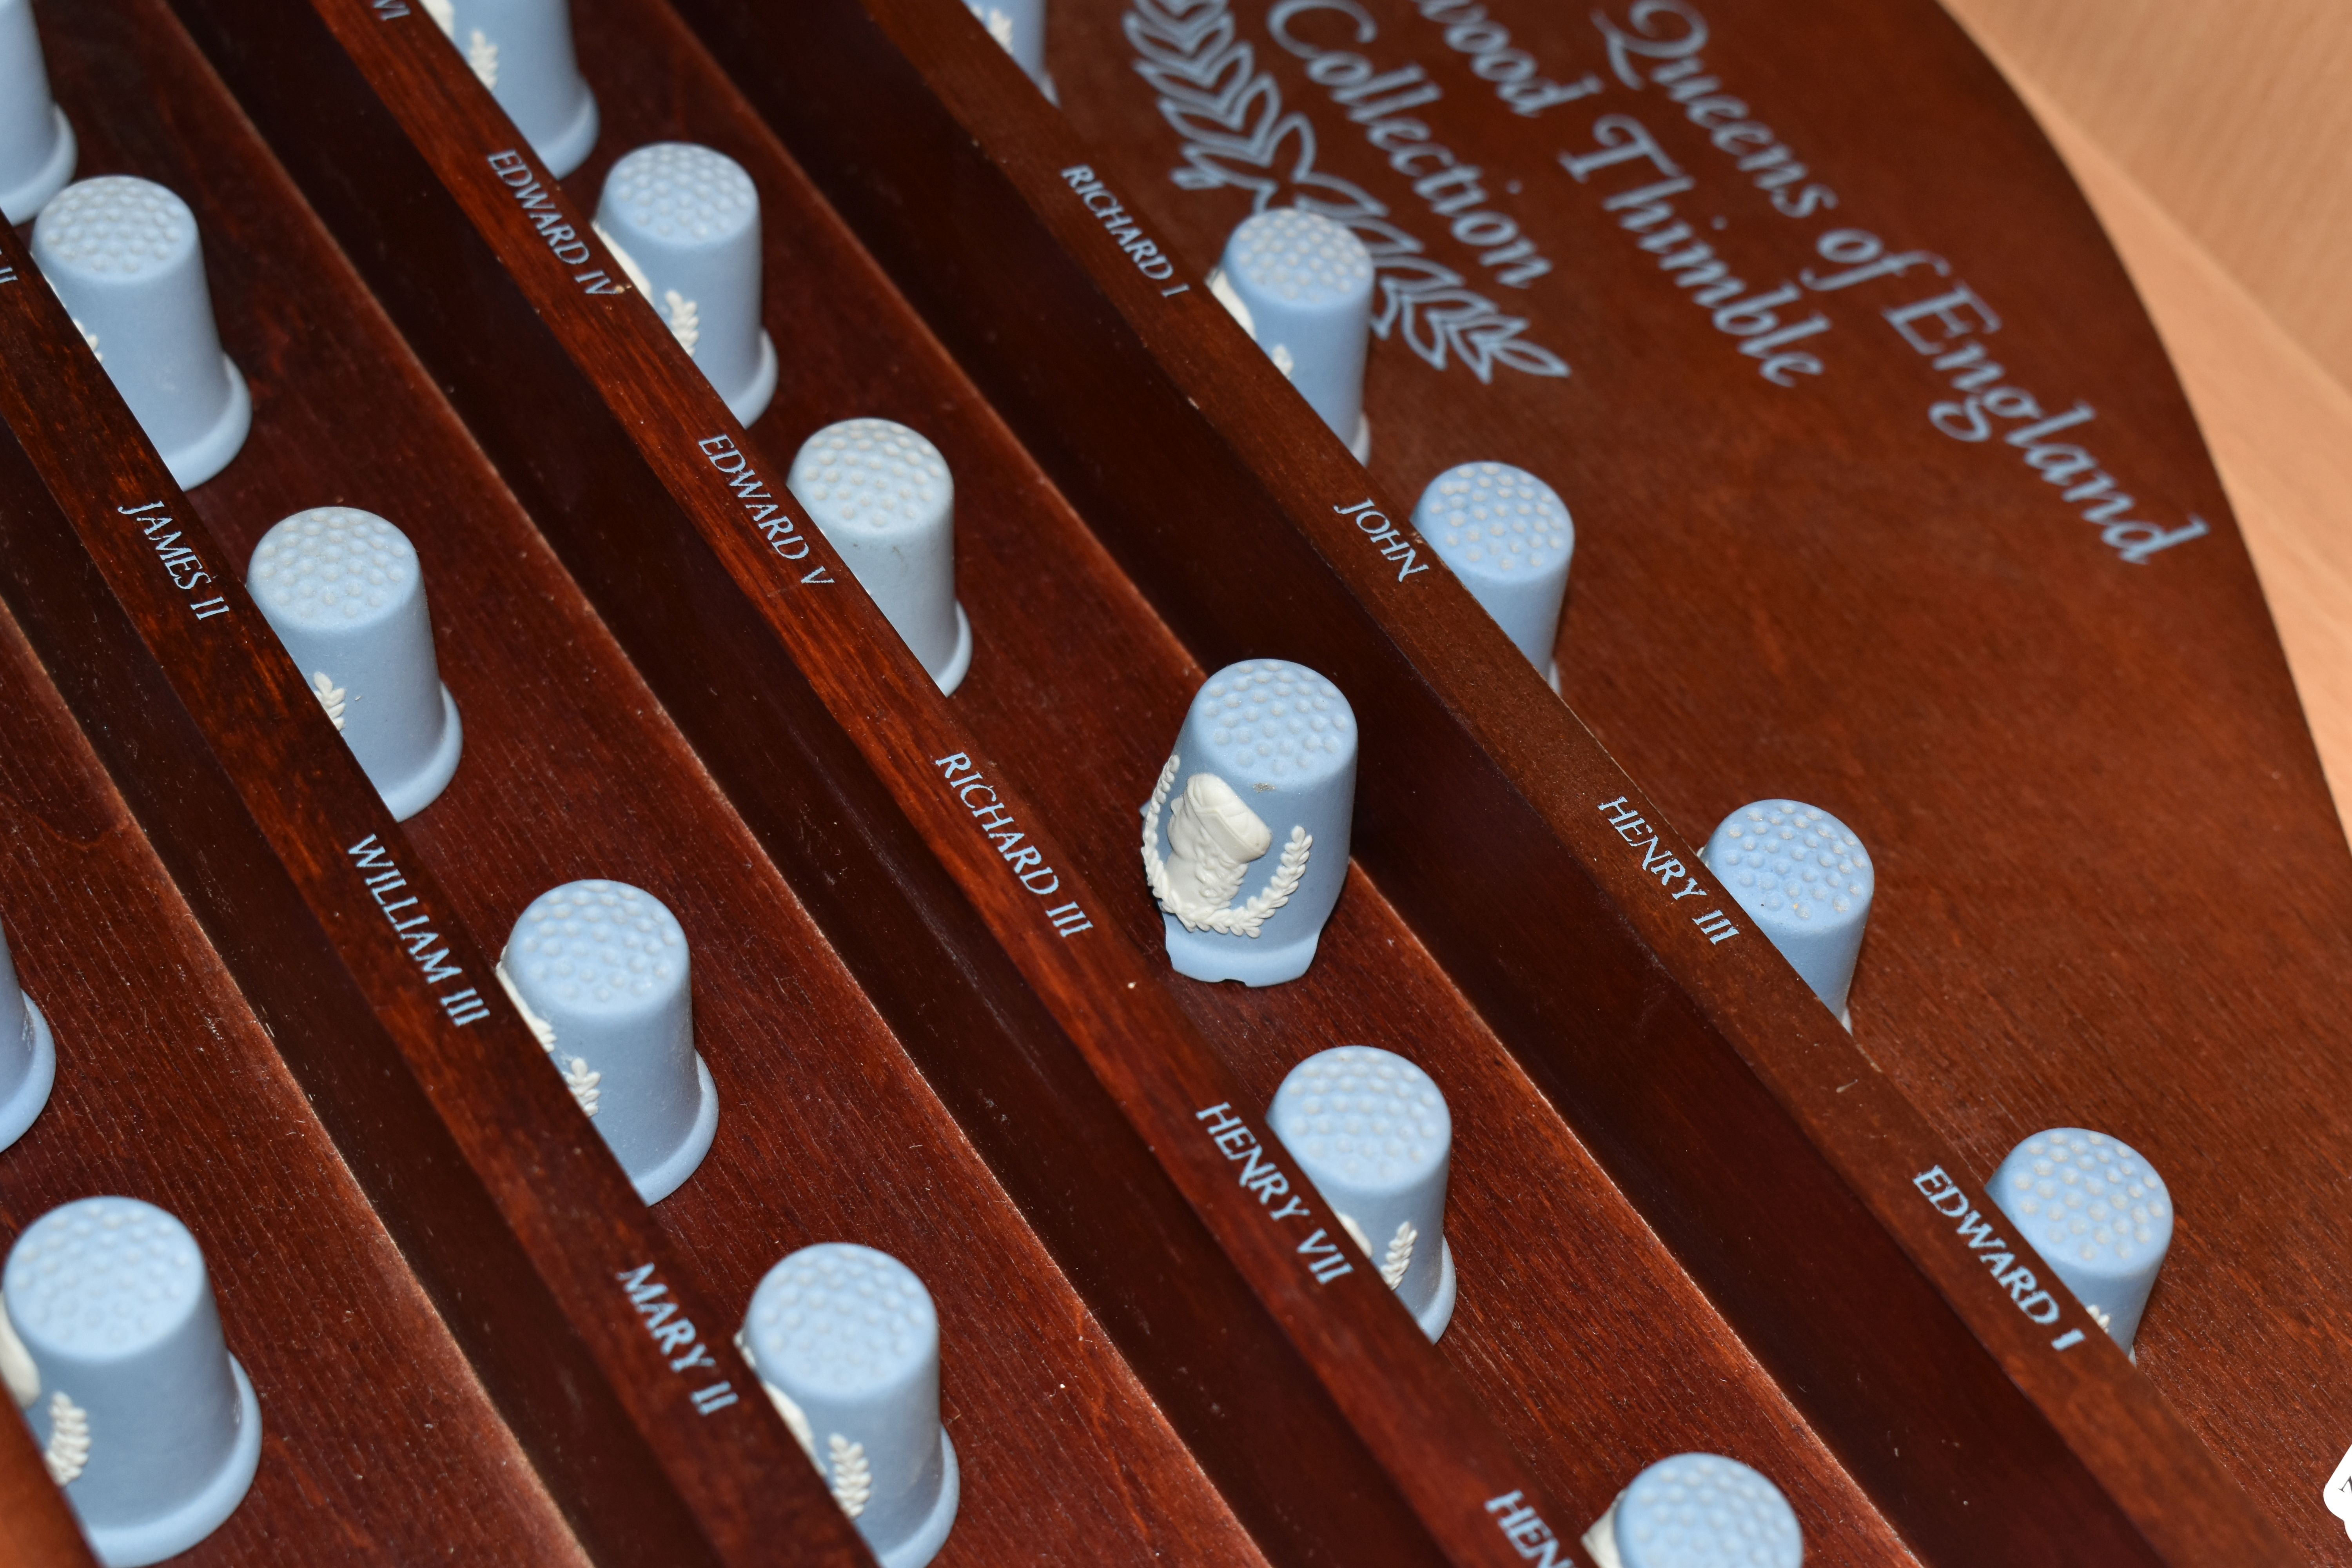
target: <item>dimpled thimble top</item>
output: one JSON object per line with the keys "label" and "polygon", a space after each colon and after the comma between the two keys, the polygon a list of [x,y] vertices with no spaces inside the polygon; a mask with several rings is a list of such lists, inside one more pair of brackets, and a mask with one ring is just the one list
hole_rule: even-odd
{"label": "dimpled thimble top", "polygon": [[400,605],[415,586],[420,571],[415,548],[397,528],[373,513],[345,507],[324,507],[296,514],[273,528],[255,552],[247,584],[275,624],[323,630],[350,626],[383,616]]}
{"label": "dimpled thimble top", "polygon": [[1799,921],[1826,921],[1850,913],[1857,906],[1866,909],[1875,884],[1871,862],[1858,837],[1828,813],[1792,800],[1759,801],[1738,813],[1718,830],[1717,847],[1710,849],[1709,865],[1745,907],[1760,916],[1769,911]]}
{"label": "dimpled thimble top", "polygon": [[2002,1168],[1999,1200],[2031,1244],[2055,1266],[2086,1266],[2105,1274],[2135,1272],[2161,1260],[2169,1244],[2174,1218],[2167,1187],[2147,1162],[2128,1146],[2102,1133],[2076,1129],[2057,1129],[2040,1133],[2022,1143]]}
{"label": "dimpled thimble top", "polygon": [[132,1198],[95,1197],[63,1205],[37,1220],[10,1252],[5,1273],[5,1297],[10,1318],[31,1344],[86,1360],[133,1355],[169,1339],[206,1299],[208,1282],[198,1247],[182,1222],[158,1207]]}
{"label": "dimpled thimble top", "polygon": [[1293,1070],[1285,1081],[1272,1114],[1283,1143],[1322,1180],[1336,1177],[1353,1186],[1391,1185],[1418,1178],[1446,1163],[1450,1147],[1450,1112],[1435,1084],[1414,1064],[1388,1051],[1368,1047],[1344,1047],[1322,1052]]}
{"label": "dimpled thimble top", "polygon": [[950,508],[953,485],[944,458],[924,437],[906,426],[886,419],[858,417],[822,430],[801,448],[787,482],[827,533],[837,528],[887,532],[921,524]]}
{"label": "dimpled thimble top", "polygon": [[636,149],[614,165],[602,200],[613,204],[635,229],[681,246],[739,235],[757,220],[757,194],[749,174],[731,159],[713,150],[690,143],[663,142]]}
{"label": "dimpled thimble top", "polygon": [[680,923],[658,900],[634,887],[613,881],[583,880],[560,886],[536,899],[517,924],[505,961],[511,973],[529,982],[533,994],[580,1014],[635,1012],[649,1001],[667,994],[687,967],[688,949]]}
{"label": "dimpled thimble top", "polygon": [[1802,1559],[1802,1536],[1793,1512],[1775,1485],[1749,1467],[1717,1456],[1693,1453],[1676,1456],[1647,1468],[1615,1504],[1614,1534],[1624,1568],[1800,1568]]}
{"label": "dimpled thimble top", "polygon": [[151,182],[129,176],[102,176],[68,186],[44,209],[37,226],[44,269],[66,268],[90,278],[128,281],[158,272],[187,256],[196,245],[196,225],[189,207],[173,192]]}
{"label": "dimpled thimble top", "polygon": [[853,1400],[870,1391],[891,1387],[921,1372],[938,1352],[938,1320],[930,1295],[911,1269],[885,1253],[853,1244],[833,1243],[809,1247],[789,1256],[761,1281],[750,1312],[750,1336],[761,1376],[800,1396]]}
{"label": "dimpled thimble top", "polygon": [[1373,269],[1369,252],[1352,232],[1331,219],[1293,207],[1277,207],[1255,216],[1235,229],[1224,256],[1227,268],[1255,289],[1285,301],[1310,306],[1339,301],[1369,290]]}
{"label": "dimpled thimble top", "polygon": [[1457,572],[1529,576],[1555,568],[1569,558],[1572,546],[1572,526],[1567,508],[1549,487],[1522,469],[1498,463],[1475,461],[1449,469],[1432,483],[1416,510],[1414,523]]}
{"label": "dimpled thimble top", "polygon": [[1315,671],[1282,659],[1244,660],[1217,673],[1196,700],[1212,742],[1227,755],[1241,754],[1269,777],[1323,771],[1349,754],[1355,741],[1352,710],[1336,686]]}

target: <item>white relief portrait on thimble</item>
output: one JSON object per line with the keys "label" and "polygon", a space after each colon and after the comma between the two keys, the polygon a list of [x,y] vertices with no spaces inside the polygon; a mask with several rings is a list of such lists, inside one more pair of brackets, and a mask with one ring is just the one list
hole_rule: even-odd
{"label": "white relief portrait on thimble", "polygon": [[1186,929],[1255,938],[1269,917],[1289,901],[1311,860],[1312,838],[1302,826],[1294,826],[1275,879],[1238,910],[1231,904],[1250,866],[1271,848],[1272,833],[1222,778],[1208,773],[1194,773],[1166,820],[1171,853],[1162,858],[1158,847],[1160,811],[1182,759],[1171,754],[1148,811],[1143,853],[1149,884],[1162,910],[1179,920]]}

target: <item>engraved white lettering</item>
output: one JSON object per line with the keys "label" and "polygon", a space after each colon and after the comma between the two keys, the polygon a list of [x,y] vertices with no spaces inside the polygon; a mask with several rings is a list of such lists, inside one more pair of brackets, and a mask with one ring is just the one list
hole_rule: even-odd
{"label": "engraved white lettering", "polygon": [[[159,500],[117,509],[120,514],[141,521],[142,533],[173,587],[185,595],[214,579],[195,552],[182,542],[183,533],[171,516],[162,513],[164,503]],[[202,620],[227,613],[230,606],[225,596],[216,595],[191,602],[189,607],[195,619]]]}
{"label": "engraved white lettering", "polygon": [[[406,880],[375,834],[372,834],[345,851],[362,875],[362,883],[402,942],[425,984],[436,985],[462,977],[462,967],[449,963],[448,947],[433,948],[440,939],[428,929],[412,936],[406,933],[431,923],[432,918],[415,896],[388,900],[387,896],[407,888]],[[462,1027],[488,1016],[489,1008],[471,987],[435,997],[455,1025]],[[418,912],[405,919],[397,918],[400,911],[415,907]]]}
{"label": "engraved white lettering", "polygon": [[[593,255],[591,247],[578,234],[575,227],[564,223],[551,191],[541,181],[523,154],[514,150],[504,150],[487,155],[488,167],[525,212],[555,258],[569,267],[584,267]],[[627,290],[600,270],[573,276],[573,280],[591,294],[618,294]]]}
{"label": "engraved white lettering", "polygon": [[[785,560],[799,561],[809,555],[812,545],[751,465],[747,455],[724,434],[699,440],[697,445],[711,467],[719,472],[773,553]],[[832,582],[820,571],[802,577],[801,582]]]}
{"label": "engraved white lettering", "polygon": [[[668,1295],[667,1286],[655,1278],[653,1263],[614,1275],[672,1373],[680,1373],[697,1368],[715,1368],[718,1364],[691,1321],[677,1316],[677,1303],[661,1299]],[[698,1415],[707,1415],[739,1401],[727,1381],[688,1392]]]}
{"label": "engraved white lettering", "polygon": [[[1061,175],[1088,210],[1099,219],[1143,276],[1164,283],[1173,277],[1173,264],[1154,242],[1143,237],[1139,226],[1116,197],[1095,174],[1090,166],[1080,164],[1060,170]],[[1161,291],[1164,298],[1183,291],[1190,284]]]}
{"label": "engraved white lettering", "polygon": [[[992,844],[1024,888],[1041,898],[1061,890],[1057,870],[1045,862],[1043,851],[1023,842],[1026,834],[1013,826],[1014,818],[994,788],[974,766],[967,754],[959,752],[933,760],[951,793],[982,826],[985,837]],[[1047,916],[1064,940],[1094,928],[1082,908],[1073,901],[1047,910]],[[988,799],[975,806],[974,796],[984,793]]]}

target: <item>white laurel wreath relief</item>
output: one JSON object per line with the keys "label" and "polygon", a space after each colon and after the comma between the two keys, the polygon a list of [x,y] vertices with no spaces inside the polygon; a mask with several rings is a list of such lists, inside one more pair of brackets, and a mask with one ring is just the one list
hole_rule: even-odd
{"label": "white laurel wreath relief", "polygon": [[91,1439],[88,1413],[73,1402],[62,1390],[52,1395],[49,1410],[53,1432],[43,1458],[55,1484],[62,1487],[75,1480],[87,1467],[91,1447]]}
{"label": "white laurel wreath relief", "polygon": [[[814,1463],[815,1459],[815,1447],[813,1428],[803,1410],[782,1389],[762,1376],[761,1380],[761,1386],[793,1436]],[[747,1334],[739,1331],[733,1340],[735,1346],[756,1373],[759,1370],[757,1358]]]}
{"label": "white laurel wreath relief", "polygon": [[1239,909],[1231,907],[1229,893],[1223,904],[1208,909],[1175,887],[1159,847],[1161,816],[1180,766],[1181,757],[1172,752],[1143,812],[1142,855],[1149,887],[1162,910],[1177,917],[1187,930],[1257,938],[1266,919],[1286,904],[1300,884],[1310,859],[1312,838],[1301,826],[1294,826],[1271,881]]}
{"label": "white laurel wreath relief", "polygon": [[1187,191],[1233,187],[1251,192],[1255,212],[1287,204],[1343,224],[1364,243],[1374,262],[1379,294],[1371,329],[1385,339],[1396,333],[1433,369],[1458,363],[1485,383],[1498,366],[1533,376],[1566,377],[1570,368],[1558,354],[1527,339],[1528,320],[1507,314],[1490,299],[1467,288],[1463,275],[1425,257],[1423,243],[1390,220],[1390,209],[1356,184],[1318,170],[1316,129],[1303,113],[1285,110],[1281,88],[1269,72],[1256,68],[1253,47],[1238,41],[1228,0],[1130,0],[1123,28],[1138,58],[1133,67],[1158,93],[1160,112],[1183,141],[1183,166],[1171,172],[1171,181]]}
{"label": "white laurel wreath relief", "polygon": [[30,1409],[42,1390],[38,1367],[16,1333],[4,1304],[0,1304],[0,1381],[4,1381],[19,1409]]}
{"label": "white laurel wreath relief", "polygon": [[583,1112],[592,1118],[596,1115],[601,1095],[601,1072],[592,1071],[583,1057],[563,1058],[555,1054],[557,1036],[553,1026],[530,1006],[512,980],[501,959],[494,966],[494,971],[503,989],[551,1060],[564,1073],[564,1081]]}
{"label": "white laurel wreath relief", "polygon": [[872,1492],[872,1477],[862,1444],[848,1441],[841,1434],[832,1434],[828,1442],[832,1476],[831,1486],[832,1495],[847,1517],[855,1521],[864,1510]]}
{"label": "white laurel wreath relief", "polygon": [[347,700],[346,689],[336,686],[326,671],[316,671],[311,678],[312,690],[338,732],[344,729]]}
{"label": "white laurel wreath relief", "polygon": [[[467,64],[486,89],[496,89],[499,71],[499,48],[480,28],[472,28],[465,50]],[[422,0],[425,10],[446,37],[456,40],[456,16],[454,0]]]}
{"label": "white laurel wreath relief", "polygon": [[[664,290],[663,298],[667,308],[656,307],[673,336],[692,358],[699,340],[698,305],[677,289]],[[601,224],[592,223],[592,227],[639,293],[650,303],[656,299],[653,285],[635,259]]]}
{"label": "white laurel wreath relief", "polygon": [[[1398,1230],[1387,1245],[1385,1259],[1381,1262],[1380,1270],[1384,1284],[1392,1290],[1398,1287],[1409,1268],[1419,1233],[1409,1220],[1401,1221]],[[1343,1212],[1337,1212],[1342,1228],[1369,1259],[1374,1256],[1372,1243],[1354,1218]]]}

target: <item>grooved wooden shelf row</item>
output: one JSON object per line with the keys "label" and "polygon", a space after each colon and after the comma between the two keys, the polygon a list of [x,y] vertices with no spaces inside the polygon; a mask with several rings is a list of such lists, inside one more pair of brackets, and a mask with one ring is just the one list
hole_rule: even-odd
{"label": "grooved wooden shelf row", "polygon": [[[504,1465],[499,1536],[607,1561],[789,1561],[858,1551],[759,1399],[700,1419],[603,1279],[618,1259],[656,1260],[718,1342],[770,1261],[804,1240],[847,1237],[906,1257],[940,1298],[966,1512],[943,1560],[1518,1561],[1485,1502],[1517,1489],[1571,1539],[1644,1461],[1685,1447],[1738,1453],[1790,1491],[1816,1560],[2252,1560],[2279,1548],[2163,1403],[2102,1341],[2054,1361],[1905,1186],[1981,1132],[1908,1079],[1923,1120],[1769,955],[1678,932],[1591,807],[1633,788],[1443,576],[1406,603],[1318,509],[1361,477],[1202,300],[1140,327],[1113,247],[1041,197],[1080,152],[956,8],[811,11],[824,49],[787,47],[751,7],[583,4],[579,38],[607,121],[599,153],[557,200],[582,219],[614,154],[669,136],[716,144],[753,172],[767,208],[771,326],[788,369],[775,408],[741,433],[635,301],[575,298],[486,163],[515,139],[429,22],[324,0],[313,16],[193,0],[179,8],[221,80],[159,5],[78,16],[51,53],[91,172],[140,172],[179,189],[204,224],[225,339],[257,388],[253,448],[189,500],[230,563],[284,512],[332,500],[383,511],[417,541],[469,750],[456,786],[392,841],[482,963],[531,895],[572,875],[619,876],[670,902],[696,944],[698,1037],[727,1107],[713,1161],[679,1198],[640,1209],[511,1016],[460,1037],[386,973],[375,928],[348,918],[334,849],[382,815],[247,605],[235,649],[191,653],[110,549],[97,500],[161,480],[54,310],[14,321],[49,398],[17,399],[11,520],[34,518],[7,591],[31,642],[128,804],[59,721],[57,767],[126,813],[189,894],[173,927],[282,1052],[351,1173],[337,1199],[412,1312],[388,1326],[456,1370],[449,1396]],[[1297,986],[1247,994],[1168,980],[1133,864],[1133,816],[1203,667],[1272,651],[1330,671],[1366,721],[1356,870],[1316,973]],[[1433,1353],[1363,1272],[1321,1288],[1188,1122],[1209,1103],[1255,1112],[1291,1061],[1342,1040],[1392,1045],[1445,1086],[1460,1129],[1448,1228],[1466,1278],[1463,1316]],[[943,704],[856,592],[796,593],[740,535],[694,443],[724,433],[773,476],[814,426],[866,413],[904,418],[938,441],[958,476],[960,584],[980,646],[968,687]],[[292,1434],[340,1431],[399,1480],[320,1510],[278,1472],[207,1551],[392,1560],[436,1531],[415,1422],[294,1371],[276,1401]],[[940,797],[930,770],[958,753],[992,771],[1097,925],[1065,940]],[[996,268],[893,231],[858,184],[989,245]],[[151,725],[210,791],[162,792],[127,760]],[[1871,996],[1895,1019],[1932,987],[1880,933],[1865,963],[1899,953]],[[381,1078],[362,1085],[289,1025],[332,1016]],[[1238,549],[1251,581],[1219,603],[1185,555]],[[106,579],[79,618],[54,604],[79,549]],[[239,1217],[217,1197],[182,1205],[212,1253]],[[1402,438],[1431,403],[1398,389],[1375,421]],[[818,193],[820,184],[929,318],[919,319]],[[1007,367],[1034,334],[1063,336],[1027,380]],[[289,951],[350,995],[305,996]],[[583,1413],[547,1397],[567,1375],[598,1391]],[[861,106],[794,77],[822,59]],[[110,653],[143,672],[133,689],[95,679]],[[258,870],[252,889],[207,873],[224,854]],[[95,1177],[55,1152],[59,1195]]]}

